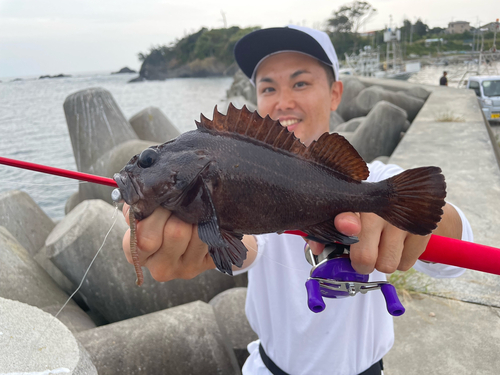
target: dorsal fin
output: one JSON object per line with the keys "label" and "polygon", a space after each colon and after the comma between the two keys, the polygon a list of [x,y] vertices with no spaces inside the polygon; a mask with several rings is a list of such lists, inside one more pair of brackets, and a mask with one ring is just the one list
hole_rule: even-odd
{"label": "dorsal fin", "polygon": [[264,119],[256,112],[251,112],[244,105],[241,110],[236,108],[230,102],[226,115],[219,113],[216,105],[214,109],[213,120],[209,120],[201,113],[200,122],[195,121],[198,128],[220,133],[238,134],[267,144],[274,148],[296,154],[307,160],[313,161],[336,171],[353,179],[360,181],[368,177],[369,172],[366,164],[351,144],[342,136],[335,133],[331,134],[325,133],[318,140],[313,142],[307,147],[291,132],[277,121],[272,120],[268,114]]}

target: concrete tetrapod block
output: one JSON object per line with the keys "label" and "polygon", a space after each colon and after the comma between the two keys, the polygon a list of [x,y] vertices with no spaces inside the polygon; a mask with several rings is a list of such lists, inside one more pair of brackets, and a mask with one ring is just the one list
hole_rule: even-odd
{"label": "concrete tetrapod block", "polygon": [[221,293],[212,299],[209,304],[213,306],[215,312],[216,318],[222,333],[228,337],[241,369],[249,354],[246,347],[249,343],[258,339],[257,335],[250,326],[245,314],[245,304],[247,292],[247,288],[232,288]]}
{"label": "concrete tetrapod block", "polygon": [[27,193],[14,190],[9,192],[0,193],[0,225],[6,228],[32,256],[43,247],[45,240],[54,227],[55,224],[32,199]]}
{"label": "concrete tetrapod block", "polygon": [[409,89],[404,91],[405,94],[408,95],[421,99],[425,101],[429,96],[431,93],[431,92],[426,90],[423,88],[419,86],[414,86]]}
{"label": "concrete tetrapod block", "polygon": [[370,162],[374,159],[380,156],[390,156],[396,147],[400,139],[400,135],[404,126],[406,119],[406,112],[400,108],[386,101],[382,101],[377,103],[354,133],[353,137],[349,140],[361,156],[366,162]]}
{"label": "concrete tetrapod block", "polygon": [[179,131],[167,117],[159,108],[151,106],[135,114],[129,121],[132,127],[140,139],[153,142],[157,144],[163,143],[175,138],[180,135]]}
{"label": "concrete tetrapod block", "polygon": [[407,112],[407,117],[410,122],[412,122],[424,104],[424,100],[409,96],[399,92],[393,92],[382,88],[378,86],[372,86],[365,89],[360,93],[356,99],[356,102],[359,108],[368,112],[380,101],[386,101],[395,105],[401,108]]}
{"label": "concrete tetrapod block", "polygon": [[[0,297],[16,300],[37,307],[54,315],[58,312],[67,300],[68,296],[62,291],[45,271],[31,258],[29,254],[14,238],[5,228],[0,227]],[[96,326],[89,317],[71,299],[58,317],[71,331],[76,332],[92,328]]]}
{"label": "concrete tetrapod block", "polygon": [[344,120],[337,111],[331,111],[330,113],[329,128],[329,132],[332,132],[336,130],[336,128],[345,122]]}
{"label": "concrete tetrapod block", "polygon": [[256,94],[256,90],[244,73],[240,69],[234,74],[232,83],[230,88],[226,92],[226,97],[229,98],[242,96],[245,101],[251,102],[255,106],[257,102]]}
{"label": "concrete tetrapod block", "polygon": [[352,141],[354,137],[355,133],[356,132],[335,132],[347,139],[347,141],[349,141],[352,145]]}
{"label": "concrete tetrapod block", "polygon": [[384,358],[384,374],[389,375],[403,374],[408,375],[434,374],[445,375],[467,375],[471,374],[492,375],[498,375],[500,367],[500,357],[498,353],[500,338],[500,309],[481,305],[443,298],[423,296],[404,302],[406,310],[404,315],[394,318],[395,332],[395,340],[394,347]]}
{"label": "concrete tetrapod block", "polygon": [[77,375],[97,375],[97,371],[84,347],[78,342],[70,331],[63,324],[53,317],[37,308],[17,301],[6,299],[0,297],[0,354],[0,371],[4,374],[46,374],[67,373]]}
{"label": "concrete tetrapod block", "polygon": [[[89,307],[97,311],[110,322],[114,322],[198,300],[208,301],[220,292],[235,286],[235,279],[215,270],[208,271],[190,280],[174,280],[163,283],[158,282],[153,279],[147,269],[143,267],[144,275],[144,283],[140,288],[135,284],[136,276],[132,265],[127,262],[122,249],[122,240],[127,226],[122,214],[118,212],[117,222],[110,232],[102,251],[96,259],[86,278],[81,290]],[[86,200],[73,209],[55,228],[47,239],[46,245],[49,258],[73,284],[79,284],[89,264],[100,247],[113,221],[114,207],[100,200]]]}
{"label": "concrete tetrapod block", "polygon": [[94,164],[98,158],[111,149],[124,142],[133,139],[137,139],[137,135],[122,113],[110,92],[102,88],[91,88],[76,92],[68,96],[64,103],[64,110],[71,140],[76,163],[78,170],[84,172],[88,173],[90,166]]}
{"label": "concrete tetrapod block", "polygon": [[138,374],[200,375],[211,374],[236,374],[240,373],[233,353],[228,351],[211,306],[201,301],[195,302],[90,330],[80,334],[76,337],[88,351],[100,375],[125,374],[131,375]]}
{"label": "concrete tetrapod block", "polygon": [[354,132],[366,117],[364,116],[362,117],[354,118],[338,126],[335,130],[337,132]]}
{"label": "concrete tetrapod block", "polygon": [[[88,168],[88,173],[111,178],[125,166],[133,156],[140,153],[147,148],[158,143],[136,139],[125,142],[104,153],[101,157],[97,159],[93,165]],[[79,185],[79,200],[72,202],[77,204],[86,199],[101,199],[108,203],[112,204],[111,194],[113,187],[98,184],[88,183],[83,183]]]}
{"label": "concrete tetrapod block", "polygon": [[229,105],[230,104],[239,109],[243,108],[243,106],[246,106],[249,111],[256,111],[257,108],[255,104],[249,101],[243,96],[239,95],[241,96],[233,96],[229,97],[221,103],[217,105],[217,111],[225,115],[227,112]]}
{"label": "concrete tetrapod block", "polygon": [[370,111],[368,110],[364,110],[359,107],[356,100],[357,96],[366,88],[364,84],[360,82],[357,78],[351,78],[344,80],[343,78],[344,88],[341,101],[336,111],[337,111],[344,120],[347,121],[353,118],[364,116]]}

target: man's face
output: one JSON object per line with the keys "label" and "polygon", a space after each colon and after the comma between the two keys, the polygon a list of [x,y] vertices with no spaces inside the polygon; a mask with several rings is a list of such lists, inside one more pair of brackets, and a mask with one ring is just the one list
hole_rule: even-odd
{"label": "man's face", "polygon": [[335,110],[340,102],[343,88],[341,82],[336,82],[330,87],[328,83],[326,73],[320,62],[314,58],[300,53],[292,52],[283,52],[266,58],[258,68],[256,76],[257,104],[260,115],[264,116],[269,114],[272,119],[278,120],[291,131],[304,143],[308,145],[329,129],[330,111]]}

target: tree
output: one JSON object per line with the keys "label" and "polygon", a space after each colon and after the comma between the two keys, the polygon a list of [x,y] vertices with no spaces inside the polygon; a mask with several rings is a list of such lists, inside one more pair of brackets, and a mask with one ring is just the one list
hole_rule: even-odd
{"label": "tree", "polygon": [[413,30],[413,32],[417,34],[421,37],[427,34],[427,33],[429,29],[428,25],[424,24],[421,20],[420,17],[415,24]]}
{"label": "tree", "polygon": [[358,1],[353,2],[343,6],[337,11],[333,13],[333,17],[327,20],[327,28],[332,32],[349,33],[351,32],[357,34],[362,25],[363,25],[376,13],[376,9],[371,6],[368,2]]}

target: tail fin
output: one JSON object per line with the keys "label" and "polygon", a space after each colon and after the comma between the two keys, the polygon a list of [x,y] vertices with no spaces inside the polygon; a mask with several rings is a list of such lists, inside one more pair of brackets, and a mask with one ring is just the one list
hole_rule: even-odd
{"label": "tail fin", "polygon": [[446,185],[444,177],[441,173],[441,169],[437,167],[422,167],[404,171],[400,174],[392,177],[386,180],[389,188],[388,200],[389,204],[384,207],[382,211],[378,214],[391,224],[401,229],[414,234],[423,235],[430,234],[437,226],[443,212],[442,208],[445,204],[444,198],[446,197]]}

